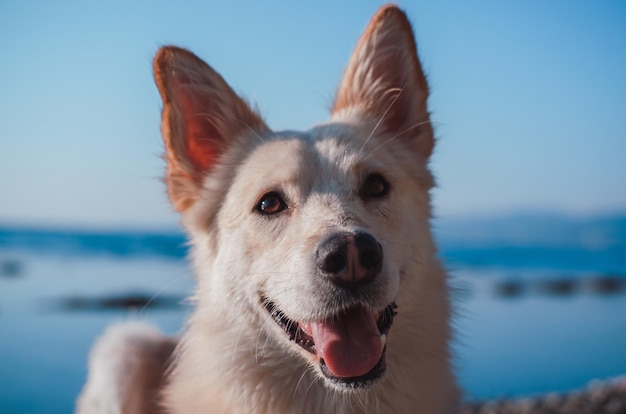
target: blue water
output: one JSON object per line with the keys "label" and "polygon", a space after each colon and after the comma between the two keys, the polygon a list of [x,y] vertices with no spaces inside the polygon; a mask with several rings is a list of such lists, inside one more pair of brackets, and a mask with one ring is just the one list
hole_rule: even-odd
{"label": "blue water", "polygon": [[[623,280],[626,276],[626,246],[620,234],[616,241],[598,244],[530,243],[484,242],[477,245],[443,238],[441,255],[451,270],[451,285],[454,289],[456,339],[453,346],[459,379],[468,399],[516,396],[580,388],[594,379],[626,374],[626,293],[619,283],[612,289],[598,289],[594,282],[600,278]],[[190,294],[194,282],[185,263],[184,236],[176,232],[101,232],[5,228],[0,228],[0,413],[52,413],[71,412],[76,397],[85,379],[88,353],[93,342],[109,324],[131,318],[145,320],[172,334],[179,331],[188,309],[183,306],[167,306]],[[105,306],[111,298],[124,298],[128,295],[153,298],[160,306],[138,307],[133,310]],[[516,289],[502,293],[503,282],[514,282]],[[569,281],[558,290],[545,281]]]}

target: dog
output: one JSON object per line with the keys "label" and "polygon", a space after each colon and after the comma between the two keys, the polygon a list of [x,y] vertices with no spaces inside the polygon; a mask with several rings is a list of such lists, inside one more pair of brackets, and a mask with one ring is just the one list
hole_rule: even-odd
{"label": "dog", "polygon": [[430,227],[431,210],[429,193],[435,182],[427,164],[435,143],[427,105],[429,90],[418,56],[413,31],[405,13],[394,5],[385,5],[374,15],[352,54],[334,100],[329,121],[305,131],[273,131],[247,102],[238,96],[217,72],[189,51],[173,46],[161,47],[154,59],[154,77],[163,102],[161,126],[167,166],[165,181],[173,207],[179,212],[190,242],[190,255],[197,279],[193,312],[179,340],[168,338],[146,325],[131,323],[111,328],[96,344],[91,354],[89,377],[77,404],[78,413],[452,413],[458,408],[459,394],[450,361],[450,304],[446,273],[439,260]]}

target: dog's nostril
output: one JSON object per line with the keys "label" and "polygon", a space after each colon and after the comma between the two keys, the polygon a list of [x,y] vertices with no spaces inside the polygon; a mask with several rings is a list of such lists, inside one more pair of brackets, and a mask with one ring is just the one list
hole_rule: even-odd
{"label": "dog's nostril", "polygon": [[357,233],[354,238],[358,253],[359,253],[359,262],[362,267],[368,270],[372,270],[376,272],[380,271],[381,265],[382,267],[383,255],[382,246],[378,243],[374,237],[366,233]]}
{"label": "dog's nostril", "polygon": [[360,252],[360,264],[366,269],[372,269],[378,267],[382,261],[382,255],[376,250],[371,249],[371,250],[364,251]]}
{"label": "dog's nostril", "polygon": [[345,251],[338,251],[328,255],[323,261],[321,268],[324,272],[335,274],[339,273],[344,270],[347,264],[347,260]]}

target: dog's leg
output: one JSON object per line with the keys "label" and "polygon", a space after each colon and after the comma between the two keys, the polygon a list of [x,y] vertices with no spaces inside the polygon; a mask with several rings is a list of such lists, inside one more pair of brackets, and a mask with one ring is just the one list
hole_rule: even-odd
{"label": "dog's leg", "polygon": [[177,340],[165,336],[149,325],[133,322],[113,326],[98,340],[90,356],[88,380],[77,402],[76,413],[81,414],[161,413],[158,396],[171,355],[176,345]]}

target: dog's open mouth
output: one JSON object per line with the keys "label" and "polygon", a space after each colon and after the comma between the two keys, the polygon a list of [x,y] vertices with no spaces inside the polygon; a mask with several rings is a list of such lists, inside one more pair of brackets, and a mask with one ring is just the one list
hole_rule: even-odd
{"label": "dog's open mouth", "polygon": [[393,322],[397,307],[394,302],[381,311],[373,313],[364,307],[359,305],[348,309],[323,321],[307,322],[297,322],[290,319],[270,300],[262,299],[263,304],[273,319],[287,334],[289,338],[305,350],[317,356],[321,371],[326,378],[337,384],[354,388],[371,385],[383,376],[386,370],[385,357],[387,335]]}

